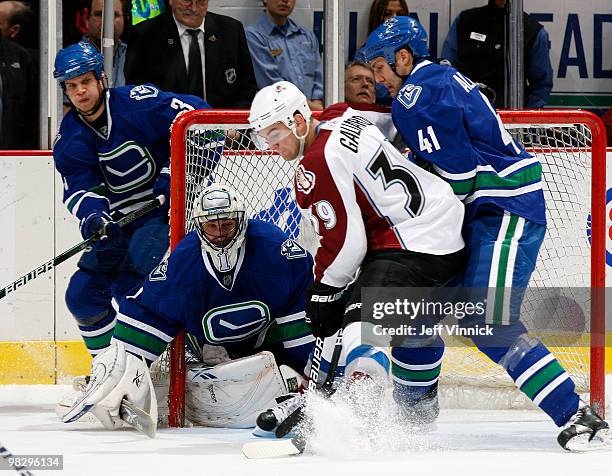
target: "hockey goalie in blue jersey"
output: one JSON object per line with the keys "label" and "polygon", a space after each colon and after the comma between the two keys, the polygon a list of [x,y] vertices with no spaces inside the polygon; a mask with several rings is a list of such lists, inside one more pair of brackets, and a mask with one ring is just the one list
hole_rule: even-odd
{"label": "hockey goalie in blue jersey", "polygon": [[[137,287],[121,301],[111,346],[93,360],[92,375],[99,363],[116,361],[118,354],[129,363],[126,368],[108,376],[109,382],[92,382],[87,390],[89,400],[74,407],[63,420],[72,421],[88,405],[92,405],[94,414],[109,428],[113,428],[119,402],[113,399],[113,383],[142,408],[146,395],[134,387],[132,372],[148,373],[147,366],[157,359],[181,328],[186,330],[190,347],[199,358],[204,346],[223,346],[232,361],[213,368],[190,369],[187,378],[187,417],[193,422],[208,426],[253,427],[257,415],[276,403],[274,398],[298,388],[315,340],[303,319],[306,293],[313,280],[313,259],[304,249],[273,224],[246,218],[242,198],[230,187],[214,184],[204,189],[195,199],[191,222],[195,230],[187,234],[167,259],[152,271],[141,287]],[[211,398],[209,388],[214,388],[215,397]],[[202,383],[202,391],[197,390],[198,383]]]}
{"label": "hockey goalie in blue jersey", "polygon": [[542,168],[540,162],[510,136],[493,107],[472,81],[451,67],[438,65],[428,60],[427,34],[419,21],[410,17],[396,17],[386,21],[370,35],[363,50],[366,59],[374,67],[378,81],[384,84],[394,97],[392,112],[394,124],[409,148],[413,159],[431,169],[448,182],[466,207],[463,231],[469,261],[462,280],[463,287],[478,290],[487,298],[486,323],[495,326],[495,338],[473,337],[474,344],[493,361],[503,366],[519,388],[563,429],[558,438],[559,445],[568,450],[610,443],[608,425],[576,393],[573,381],[546,347],[538,340],[529,336],[519,316],[521,302],[537,260],[538,252],[546,231],[545,203],[542,188]]}
{"label": "hockey goalie in blue jersey", "polygon": [[[167,215],[170,189],[169,152],[170,127],[176,116],[183,111],[209,107],[206,102],[196,97],[163,92],[151,85],[107,88],[103,67],[103,57],[90,43],[82,42],[63,49],[56,55],[54,75],[72,106],[63,119],[53,147],[55,165],[63,180],[65,205],[78,222],[84,240],[96,235],[102,236],[80,259],[77,272],[72,276],[66,294],[67,307],[75,318],[89,352],[94,356],[107,346],[112,334],[116,313],[111,304],[112,297],[118,300],[137,284],[160,262],[168,247]],[[166,205],[121,229],[116,221],[160,194],[166,197]],[[202,147],[210,147],[203,156],[212,169],[218,156],[218,140],[202,140]]]}

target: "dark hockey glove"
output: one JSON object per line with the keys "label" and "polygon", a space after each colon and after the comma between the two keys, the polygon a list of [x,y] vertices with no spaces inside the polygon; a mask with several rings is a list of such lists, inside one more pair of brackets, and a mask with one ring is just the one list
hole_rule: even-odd
{"label": "dark hockey glove", "polygon": [[168,167],[163,167],[161,172],[154,184],[153,189],[153,193],[154,197],[158,197],[160,195],[164,195],[165,199],[164,204],[159,208],[167,213],[169,211],[170,197],[170,173]]}
{"label": "dark hockey glove", "polygon": [[121,227],[117,222],[113,221],[109,214],[105,212],[95,212],[82,220],[80,227],[81,233],[84,239],[88,239],[96,234],[101,237],[93,246],[99,250],[103,250],[112,248],[118,246],[121,242]]}
{"label": "dark hockey glove", "polygon": [[344,289],[327,285],[319,282],[315,282],[310,287],[307,295],[307,299],[305,307],[305,321],[310,326],[312,333],[315,337],[328,337],[336,333],[337,330],[341,328],[344,315],[344,301],[342,297]]}

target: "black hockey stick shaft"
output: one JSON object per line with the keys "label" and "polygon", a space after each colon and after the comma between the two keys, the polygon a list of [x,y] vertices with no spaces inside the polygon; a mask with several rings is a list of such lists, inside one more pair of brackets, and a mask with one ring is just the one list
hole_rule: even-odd
{"label": "black hockey stick shaft", "polygon": [[[95,235],[83,241],[26,274],[16,280],[0,290],[0,299],[4,298],[8,294],[27,284],[41,275],[51,270],[56,266],[62,263],[86,248],[90,246],[105,235]],[[116,222],[122,227],[131,223],[157,208],[161,206],[165,201],[165,197],[162,194],[136,210],[123,217]]]}

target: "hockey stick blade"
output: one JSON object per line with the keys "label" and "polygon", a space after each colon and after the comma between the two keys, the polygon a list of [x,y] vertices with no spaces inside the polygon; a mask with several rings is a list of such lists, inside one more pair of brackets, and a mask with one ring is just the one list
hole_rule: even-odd
{"label": "hockey stick blade", "polygon": [[119,413],[121,420],[150,438],[155,438],[156,434],[157,424],[147,412],[137,407],[127,400],[123,399],[121,404]]}
{"label": "hockey stick blade", "polygon": [[297,446],[292,439],[283,439],[285,440],[261,441],[257,441],[245,443],[242,448],[242,452],[244,456],[250,459],[264,459],[278,457],[297,455],[303,453],[304,449]]}

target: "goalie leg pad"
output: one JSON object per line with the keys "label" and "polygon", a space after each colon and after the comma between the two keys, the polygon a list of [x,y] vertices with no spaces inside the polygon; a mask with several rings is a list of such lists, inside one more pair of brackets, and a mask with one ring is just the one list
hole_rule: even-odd
{"label": "goalie leg pad", "polygon": [[107,429],[114,429],[121,426],[119,412],[121,402],[124,398],[151,415],[155,422],[157,418],[157,404],[150,377],[149,369],[143,360],[125,351],[124,345],[120,342],[113,341],[109,348],[94,358],[92,362],[92,372],[90,381],[83,395],[63,417],[63,422],[67,423],[77,420],[88,411],[94,414]]}
{"label": "goalie leg pad", "polygon": [[188,369],[186,387],[186,417],[194,424],[203,426],[233,428],[251,428],[255,426],[256,419],[260,412],[276,404],[275,397],[285,394],[291,388],[302,384],[302,376],[285,365],[283,373],[279,370],[273,354],[266,351],[247,357],[234,360],[211,367],[198,367]]}

